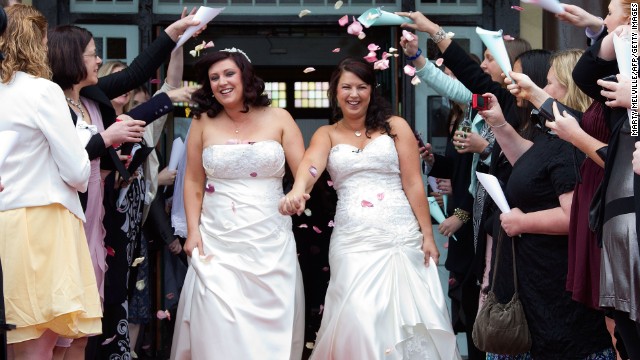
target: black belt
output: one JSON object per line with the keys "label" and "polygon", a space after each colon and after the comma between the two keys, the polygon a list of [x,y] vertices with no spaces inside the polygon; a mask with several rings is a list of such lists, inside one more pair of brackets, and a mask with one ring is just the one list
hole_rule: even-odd
{"label": "black belt", "polygon": [[625,197],[616,199],[609,202],[605,204],[605,212],[603,222],[603,224],[615,217],[624,214],[635,213],[635,204],[633,195],[628,197]]}

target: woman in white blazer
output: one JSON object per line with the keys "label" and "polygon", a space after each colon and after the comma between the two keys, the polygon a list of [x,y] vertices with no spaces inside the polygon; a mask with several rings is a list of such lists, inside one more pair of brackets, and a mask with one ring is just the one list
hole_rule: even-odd
{"label": "woman in white blazer", "polygon": [[0,63],[0,131],[9,130],[18,132],[19,140],[0,167],[4,189],[0,194],[0,254],[4,275],[4,288],[7,322],[17,326],[7,334],[10,358],[23,359],[38,359],[51,358],[53,348],[59,336],[73,338],[100,333],[102,312],[94,274],[83,227],[84,216],[77,192],[86,191],[90,169],[89,160],[73,125],[64,95],[59,86],[49,80],[51,74],[47,60],[47,22],[43,15],[29,5],[15,5],[7,9],[8,21],[7,31],[0,37],[0,50],[6,58]]}

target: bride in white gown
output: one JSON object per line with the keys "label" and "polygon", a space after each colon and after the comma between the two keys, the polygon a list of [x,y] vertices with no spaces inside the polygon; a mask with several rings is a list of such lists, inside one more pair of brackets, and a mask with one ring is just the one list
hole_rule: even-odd
{"label": "bride in white gown", "polygon": [[326,168],[339,195],[329,253],[331,277],[324,305],[324,314],[311,359],[321,360],[388,359],[459,359],[458,352],[436,266],[439,256],[433,237],[428,206],[420,173],[418,148],[412,131],[404,119],[391,115],[390,106],[375,94],[376,80],[372,65],[361,60],[348,58],[341,62],[330,80],[329,95],[336,123],[318,128],[312,139],[298,170],[292,191],[281,201],[280,209],[283,214],[302,213],[308,195],[319,174]]}
{"label": "bride in white gown", "polygon": [[262,80],[256,78],[247,56],[234,48],[206,55],[196,64],[196,70],[203,87],[194,94],[193,99],[199,106],[194,115],[187,144],[187,166],[184,185],[184,196],[188,235],[184,248],[191,260],[180,299],[170,359],[281,360],[301,358],[304,332],[304,295],[290,217],[278,213],[278,200],[283,196],[282,181],[286,162],[295,172],[304,151],[302,135],[291,116],[285,110],[269,107]]}

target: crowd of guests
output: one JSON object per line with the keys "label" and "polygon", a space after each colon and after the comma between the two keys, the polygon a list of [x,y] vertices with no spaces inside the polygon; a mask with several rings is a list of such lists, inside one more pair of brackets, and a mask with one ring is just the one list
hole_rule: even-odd
{"label": "crowd of guests", "polygon": [[[207,52],[194,66],[200,87],[182,87],[183,50],[173,51],[179,36],[199,21],[186,11],[130,64],[101,61],[92,34],[79,26],[63,25],[48,29],[46,20],[35,8],[19,4],[6,7],[6,30],[0,37],[0,107],[11,110],[0,115],[0,131],[16,131],[21,139],[0,168],[0,248],[7,322],[17,327],[6,334],[10,359],[134,358],[142,329],[155,315],[151,307],[153,241],[163,247],[164,288],[173,290],[164,305],[174,306],[175,333],[169,336],[172,359],[301,359],[305,344],[305,294],[291,218],[306,213],[315,185],[328,181],[338,194],[328,255],[330,277],[320,324],[311,359],[460,359],[455,332],[467,332],[468,359],[640,359],[640,251],[636,217],[640,148],[630,127],[631,81],[619,71],[613,38],[630,36],[630,0],[612,0],[604,20],[570,4],[558,18],[586,30],[587,49],[540,50],[521,38],[504,40],[513,71],[505,75],[488,49],[482,62],[467,53],[437,24],[419,12],[398,12],[412,20],[401,27],[429,34],[444,61],[441,69],[424,56],[416,37],[403,35],[398,41],[407,60],[417,67],[416,75],[451,102],[446,154],[433,154],[430,143],[420,148],[408,121],[396,115],[378,86],[373,65],[361,58],[344,58],[329,79],[330,120],[315,132],[306,150],[300,129],[286,110],[273,107],[247,53],[235,48]],[[516,283],[532,338],[531,350],[521,354],[489,354],[476,347],[470,333],[489,286],[504,304],[514,295]],[[160,168],[161,154],[154,151],[175,101],[195,104],[184,155],[176,171]],[[423,175],[440,177],[436,195],[448,194],[447,217],[436,229],[451,239],[445,266],[450,272],[448,294],[452,301],[452,313],[447,309],[436,266],[439,262]],[[476,171],[495,175],[512,209],[503,214],[477,178]],[[142,86],[170,56],[165,83],[152,97]],[[479,112],[470,108],[475,93],[488,102]],[[170,211],[164,189],[177,185]],[[465,120],[471,129],[457,128]]]}

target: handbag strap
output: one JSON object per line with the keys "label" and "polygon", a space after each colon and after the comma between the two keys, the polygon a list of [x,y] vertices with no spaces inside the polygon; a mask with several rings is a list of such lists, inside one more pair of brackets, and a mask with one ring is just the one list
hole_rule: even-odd
{"label": "handbag strap", "polygon": [[[495,260],[493,266],[493,271],[492,282],[490,291],[493,292],[495,284],[496,277],[500,255],[500,250],[502,246],[502,243],[504,231],[501,226],[500,226],[496,248],[496,253]],[[512,238],[512,255],[513,277],[514,287],[516,296],[518,293],[518,286],[516,265],[515,248],[515,242]]]}

